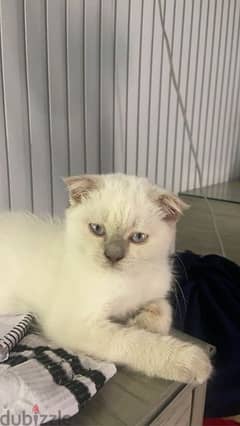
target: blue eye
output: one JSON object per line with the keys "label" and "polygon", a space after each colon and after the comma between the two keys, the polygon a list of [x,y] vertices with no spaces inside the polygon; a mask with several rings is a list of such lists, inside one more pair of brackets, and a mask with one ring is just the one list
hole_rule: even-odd
{"label": "blue eye", "polygon": [[130,241],[136,244],[145,242],[147,240],[148,236],[147,234],[139,232],[136,232],[134,233],[129,237]]}
{"label": "blue eye", "polygon": [[101,236],[100,237],[105,235],[105,229],[103,225],[96,224],[94,223],[90,223],[89,226],[89,230],[90,228],[91,232],[97,236]]}

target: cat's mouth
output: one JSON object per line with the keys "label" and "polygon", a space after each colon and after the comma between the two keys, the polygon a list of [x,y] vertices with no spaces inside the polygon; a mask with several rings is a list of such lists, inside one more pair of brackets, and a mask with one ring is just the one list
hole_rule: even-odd
{"label": "cat's mouth", "polygon": [[124,258],[120,259],[122,260],[117,261],[113,261],[109,259],[104,258],[106,259],[104,259],[104,264],[105,266],[115,270],[120,270],[118,271],[122,270],[123,265],[124,261],[123,263]]}
{"label": "cat's mouth", "polygon": [[102,257],[102,261],[103,267],[109,270],[115,271],[119,271],[119,272],[124,270],[126,266],[127,262],[126,256],[122,256],[122,257],[116,260],[117,259],[111,259],[105,256],[105,255]]}

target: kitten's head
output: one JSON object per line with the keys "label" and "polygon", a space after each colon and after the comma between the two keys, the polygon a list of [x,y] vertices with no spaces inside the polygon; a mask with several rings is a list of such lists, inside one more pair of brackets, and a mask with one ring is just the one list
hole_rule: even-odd
{"label": "kitten's head", "polygon": [[67,237],[73,247],[80,253],[100,266],[114,270],[127,271],[131,268],[142,268],[146,263],[154,266],[159,260],[168,258],[175,234],[175,225],[183,210],[187,206],[178,197],[150,183],[147,179],[119,174],[112,175],[86,175],[66,178],[65,181],[69,191],[70,206],[66,213]]}

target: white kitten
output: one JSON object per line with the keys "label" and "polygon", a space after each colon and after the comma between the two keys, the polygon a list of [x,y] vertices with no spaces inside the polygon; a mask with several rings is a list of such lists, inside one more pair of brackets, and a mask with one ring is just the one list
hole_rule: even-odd
{"label": "white kitten", "polygon": [[[200,348],[168,335],[171,324],[171,310],[166,298],[171,287],[171,272],[168,258],[175,234],[175,224],[185,205],[179,198],[149,183],[146,179],[118,174],[101,176],[93,175],[66,178],[70,196],[70,205],[64,221],[44,221],[29,214],[9,213],[0,216],[0,269],[1,273],[0,288],[0,313],[21,312],[31,311],[37,315],[46,335],[58,344],[76,351],[83,351],[93,356],[125,365],[149,375],[186,382],[193,381],[200,383],[206,380],[211,372],[211,365],[208,358]],[[126,323],[126,319],[134,312],[135,316]]]}

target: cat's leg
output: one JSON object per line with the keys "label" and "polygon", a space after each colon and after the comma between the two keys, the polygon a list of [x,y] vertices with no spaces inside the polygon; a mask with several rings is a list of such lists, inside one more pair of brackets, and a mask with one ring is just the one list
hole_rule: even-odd
{"label": "cat's leg", "polygon": [[202,349],[197,346],[184,342],[177,338],[172,336],[163,336],[133,327],[128,327],[105,320],[94,323],[83,335],[80,331],[79,340],[79,350],[87,353],[95,357],[113,362],[117,364],[124,365],[150,376],[155,376],[179,381],[181,382],[202,383],[208,379],[212,370],[211,364],[208,357]]}
{"label": "cat's leg", "polygon": [[155,302],[153,302],[143,307],[143,309],[127,322],[130,326],[134,325],[140,328],[144,329],[164,335],[168,335],[171,327],[172,319],[172,309],[167,299],[159,299]]}

